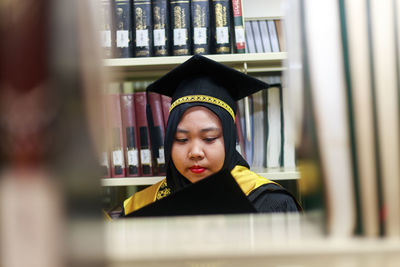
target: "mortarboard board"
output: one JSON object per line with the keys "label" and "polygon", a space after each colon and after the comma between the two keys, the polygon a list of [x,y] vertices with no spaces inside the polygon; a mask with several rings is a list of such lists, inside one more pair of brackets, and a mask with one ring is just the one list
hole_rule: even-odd
{"label": "mortarboard board", "polygon": [[232,176],[229,171],[225,170],[190,185],[162,199],[148,205],[125,216],[126,217],[164,216],[193,215],[220,214],[256,213],[256,211]]}
{"label": "mortarboard board", "polygon": [[195,55],[183,63],[148,86],[146,90],[172,97],[172,102],[170,111],[179,104],[189,102],[206,102],[220,106],[229,112],[234,120],[236,109],[236,101],[252,94],[262,89],[267,89],[269,85],[259,80],[227,66],[200,55]]}

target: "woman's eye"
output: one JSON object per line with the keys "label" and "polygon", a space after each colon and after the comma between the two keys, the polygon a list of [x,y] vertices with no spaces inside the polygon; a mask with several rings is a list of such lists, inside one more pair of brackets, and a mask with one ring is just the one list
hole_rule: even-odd
{"label": "woman's eye", "polygon": [[210,138],[205,138],[204,140],[208,143],[210,143],[216,140],[217,138],[218,137],[214,137]]}
{"label": "woman's eye", "polygon": [[175,141],[179,143],[184,143],[189,139],[183,138],[175,138]]}

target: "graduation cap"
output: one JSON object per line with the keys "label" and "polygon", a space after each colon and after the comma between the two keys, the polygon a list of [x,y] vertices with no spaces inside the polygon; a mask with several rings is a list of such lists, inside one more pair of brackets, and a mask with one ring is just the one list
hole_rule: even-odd
{"label": "graduation cap", "polygon": [[172,97],[171,111],[180,104],[190,102],[205,102],[217,105],[225,109],[232,117],[235,121],[236,105],[236,101],[252,94],[262,89],[267,89],[269,85],[259,80],[227,66],[200,55],[194,55],[188,60],[154,82],[147,87],[147,91],[151,91]]}
{"label": "graduation cap", "polygon": [[168,196],[152,203],[124,216],[127,217],[144,217],[193,215],[226,214],[256,213],[256,210],[250,202],[228,170],[224,170],[192,184],[187,187]]}

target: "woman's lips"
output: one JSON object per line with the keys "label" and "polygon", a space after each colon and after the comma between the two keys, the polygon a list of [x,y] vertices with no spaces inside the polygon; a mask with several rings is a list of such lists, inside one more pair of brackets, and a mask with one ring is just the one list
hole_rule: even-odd
{"label": "woman's lips", "polygon": [[192,170],[190,171],[197,174],[204,172],[206,169],[206,168],[198,166],[193,166],[188,169]]}

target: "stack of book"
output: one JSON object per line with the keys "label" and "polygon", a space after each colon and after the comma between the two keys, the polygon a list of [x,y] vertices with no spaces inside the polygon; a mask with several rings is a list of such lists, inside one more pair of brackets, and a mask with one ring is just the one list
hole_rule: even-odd
{"label": "stack of book", "polygon": [[246,42],[245,53],[256,53],[279,52],[286,51],[282,29],[281,20],[278,19],[274,20],[270,19],[266,20],[265,19],[261,20],[251,20],[245,22],[245,34]]}
{"label": "stack of book", "polygon": [[190,55],[195,54],[211,54],[244,53],[245,49],[245,39],[241,0],[153,0],[102,0],[101,11],[101,44],[105,52],[105,57],[112,58]]}

